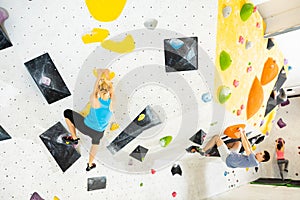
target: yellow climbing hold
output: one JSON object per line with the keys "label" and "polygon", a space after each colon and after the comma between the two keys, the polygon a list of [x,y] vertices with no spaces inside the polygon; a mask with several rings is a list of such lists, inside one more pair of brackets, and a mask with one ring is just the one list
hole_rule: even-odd
{"label": "yellow climbing hold", "polygon": [[256,150],[256,146],[254,144],[252,147],[253,152],[254,151]]}
{"label": "yellow climbing hold", "polygon": [[103,22],[109,22],[114,20],[118,18],[122,11],[125,5],[127,0],[86,0],[86,4],[90,13],[95,19],[100,21]]}
{"label": "yellow climbing hold", "polygon": [[135,43],[133,37],[131,35],[127,35],[123,41],[119,41],[105,40],[105,41],[101,43],[101,46],[106,49],[110,50],[114,52],[121,53],[127,53],[132,52],[135,48]]}
{"label": "yellow climbing hold", "polygon": [[248,166],[247,168],[245,168],[248,173],[249,169]]}
{"label": "yellow climbing hold", "polygon": [[56,196],[55,195],[53,200],[61,200]]}
{"label": "yellow climbing hold", "polygon": [[[111,80],[115,77],[115,73],[111,71],[109,74],[109,80]],[[98,77],[98,73],[96,68],[94,68],[93,71],[93,75],[96,77]]]}
{"label": "yellow climbing hold", "polygon": [[118,124],[115,122],[114,121],[111,125],[110,130],[113,131],[119,128],[119,124]]}
{"label": "yellow climbing hold", "polygon": [[89,114],[91,106],[90,102],[89,101],[80,113],[83,117],[85,117]]}
{"label": "yellow climbing hold", "polygon": [[140,121],[144,120],[145,116],[145,114],[140,114],[142,115],[139,115],[138,121]]}
{"label": "yellow climbing hold", "polygon": [[85,44],[97,42],[101,42],[109,35],[109,31],[105,29],[98,28],[94,28],[91,33],[83,35],[82,38],[82,39]]}

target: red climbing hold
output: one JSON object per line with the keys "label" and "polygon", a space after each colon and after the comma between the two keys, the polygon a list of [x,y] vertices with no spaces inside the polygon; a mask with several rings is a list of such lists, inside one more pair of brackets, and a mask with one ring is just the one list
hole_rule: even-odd
{"label": "red climbing hold", "polygon": [[177,193],[175,192],[173,192],[172,195],[174,197],[176,197]]}
{"label": "red climbing hold", "polygon": [[157,172],[153,169],[151,169],[151,173],[154,174]]}
{"label": "red climbing hold", "polygon": [[238,80],[234,80],[233,83],[234,87],[238,87],[239,83],[239,81]]}

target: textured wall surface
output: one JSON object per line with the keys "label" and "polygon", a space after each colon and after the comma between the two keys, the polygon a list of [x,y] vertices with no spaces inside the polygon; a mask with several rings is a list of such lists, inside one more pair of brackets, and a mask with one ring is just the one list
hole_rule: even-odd
{"label": "textured wall surface", "polygon": [[[85,104],[91,91],[87,86],[95,80],[92,74],[92,67],[107,67],[116,72],[115,83],[119,89],[133,86],[134,78],[124,82],[124,77],[131,72],[131,76],[142,77],[146,74],[134,73],[134,70],[152,65],[164,65],[163,53],[161,49],[140,49],[131,53],[122,55],[105,66],[101,66],[102,57],[98,55],[99,65],[95,59],[90,61],[91,56],[101,48],[100,43],[84,44],[80,37],[98,26],[110,31],[109,39],[126,32],[144,28],[143,23],[150,18],[158,19],[158,29],[172,31],[187,37],[198,37],[200,67],[207,74],[200,71],[177,73],[191,87],[176,86],[177,90],[185,92],[191,90],[198,104],[196,110],[199,114],[198,119],[193,119],[197,129],[202,128],[209,132],[207,138],[219,133],[224,126],[240,121],[227,112],[225,122],[221,116],[216,126],[212,125],[216,117],[213,113],[219,108],[211,103],[206,104],[202,102],[201,95],[211,89],[209,83],[213,79],[214,67],[210,65],[215,61],[218,1],[190,0],[141,1],[129,0],[120,16],[112,22],[98,22],[91,16],[84,1],[46,1],[39,0],[31,1],[1,0],[0,6],[8,10],[9,16],[4,26],[14,46],[0,51],[0,97],[1,125],[13,139],[0,141],[0,199],[29,199],[33,192],[38,192],[44,199],[52,199],[55,195],[61,199],[159,199],[173,199],[172,193],[177,192],[176,199],[199,199],[211,196],[239,186],[257,178],[259,174],[253,169],[228,169],[219,158],[201,158],[197,155],[188,155],[183,152],[154,174],[148,173],[133,174],[123,173],[101,162],[101,151],[98,156],[96,169],[87,173],[85,169],[89,148],[86,142],[87,138],[82,137],[83,143],[79,148],[82,157],[63,173],[38,136],[59,121],[66,127],[63,117],[63,109],[73,108],[79,111]],[[128,107],[127,119],[116,109],[117,118],[122,130],[146,103],[162,106],[170,124],[164,127],[165,134],[176,136],[182,115],[192,112],[181,113],[182,103],[174,93],[161,84],[145,84],[127,93],[129,104],[118,103]],[[69,89],[72,95],[49,105],[26,69],[23,63],[48,52]],[[106,189],[87,192],[87,178],[105,176],[107,180]],[[171,166],[175,163],[181,164],[183,176],[171,175]],[[109,143],[120,131],[106,132],[105,138]],[[158,145],[145,137],[134,144]],[[166,32],[158,30],[158,39]],[[86,90],[78,90],[77,85],[81,85]],[[186,103],[193,97],[186,95]],[[105,149],[105,140],[101,145]],[[124,150],[130,152],[132,147]],[[220,108],[221,114],[226,112]],[[166,40],[171,35],[165,35]],[[81,93],[82,97],[75,99]],[[183,141],[191,145],[190,141]],[[154,148],[153,152],[160,151]]]}

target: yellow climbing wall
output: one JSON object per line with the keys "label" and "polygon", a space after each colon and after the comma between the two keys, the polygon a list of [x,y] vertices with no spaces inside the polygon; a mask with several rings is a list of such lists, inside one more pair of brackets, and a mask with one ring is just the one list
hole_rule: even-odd
{"label": "yellow climbing wall", "polygon": [[[234,0],[219,0],[218,11],[216,57],[216,73],[218,73],[220,78],[215,80],[216,89],[215,92],[215,96],[218,97],[218,88],[222,85],[229,87],[231,91],[231,96],[224,104],[227,110],[237,115],[243,120],[247,120],[247,108],[248,96],[253,82],[256,76],[260,82],[265,62],[266,62],[269,56],[274,59],[279,68],[279,72],[284,63],[284,59],[283,55],[276,44],[272,49],[268,50],[267,48],[267,39],[263,38],[264,32],[264,23],[262,18],[255,7],[249,19],[243,22],[239,14],[241,9],[245,3],[250,3],[252,2],[242,0],[238,1]],[[263,101],[258,111],[253,116],[248,119],[248,124],[258,127],[263,119],[267,102],[274,85],[277,79],[278,73],[272,81],[267,84],[262,86],[263,92]],[[222,71],[220,67],[220,53],[225,50],[230,56],[232,61],[230,66],[226,70]],[[226,18],[223,15],[223,9],[227,6],[231,6],[231,11]],[[247,41],[252,43],[249,48],[246,48]]]}

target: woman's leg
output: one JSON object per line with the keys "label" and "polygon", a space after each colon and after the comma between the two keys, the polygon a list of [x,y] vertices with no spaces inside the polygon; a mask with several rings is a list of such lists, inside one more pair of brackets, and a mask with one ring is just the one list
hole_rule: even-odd
{"label": "woman's leg", "polygon": [[285,166],[284,171],[288,172],[288,168],[287,170],[289,162],[286,158],[285,160]]}
{"label": "woman's leg", "polygon": [[283,173],[283,168],[284,162],[281,161],[283,160],[277,160],[277,163],[279,168],[281,179],[284,180]]}
{"label": "woman's leg", "polygon": [[76,129],[74,124],[75,122],[74,123],[73,111],[69,109],[67,109],[64,111],[64,115],[66,123],[72,136],[72,137],[74,140],[77,139],[76,133]]}
{"label": "woman's leg", "polygon": [[74,125],[68,118],[65,118],[66,123],[72,136],[72,137],[74,140],[77,139],[75,126]]}
{"label": "woman's leg", "polygon": [[91,168],[94,159],[97,153],[99,145],[95,144],[92,144],[90,151],[89,159],[89,163],[88,163]]}

